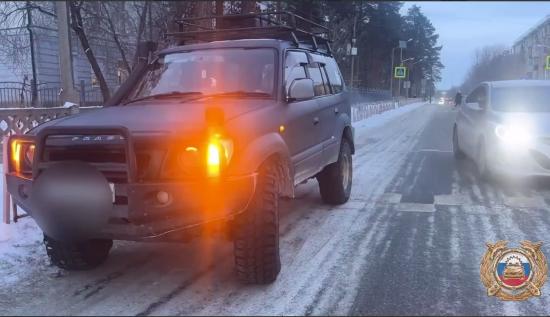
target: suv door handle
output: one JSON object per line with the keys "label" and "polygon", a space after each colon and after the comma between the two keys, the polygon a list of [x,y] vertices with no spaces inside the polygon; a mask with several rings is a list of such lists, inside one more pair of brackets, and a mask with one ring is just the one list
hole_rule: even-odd
{"label": "suv door handle", "polygon": [[319,118],[318,117],[314,117],[313,122],[314,125],[317,125],[319,122]]}

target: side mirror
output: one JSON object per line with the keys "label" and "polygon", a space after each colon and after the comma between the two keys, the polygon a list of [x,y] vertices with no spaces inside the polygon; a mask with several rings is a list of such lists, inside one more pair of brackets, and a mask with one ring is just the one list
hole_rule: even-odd
{"label": "side mirror", "polygon": [[315,97],[313,79],[301,78],[303,79],[294,79],[290,86],[287,97],[287,101],[296,101],[310,99]]}

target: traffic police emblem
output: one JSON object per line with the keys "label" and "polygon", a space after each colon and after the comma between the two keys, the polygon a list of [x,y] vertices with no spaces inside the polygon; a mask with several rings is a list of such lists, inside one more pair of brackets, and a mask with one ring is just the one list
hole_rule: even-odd
{"label": "traffic police emblem", "polygon": [[494,244],[487,243],[488,248],[482,260],[480,270],[481,280],[487,289],[488,296],[495,296],[503,300],[518,301],[541,295],[541,289],[547,278],[547,273],[548,269],[546,259],[540,248],[543,242],[534,243],[529,241],[522,241],[519,248],[511,248],[507,247],[507,241],[499,241]]}

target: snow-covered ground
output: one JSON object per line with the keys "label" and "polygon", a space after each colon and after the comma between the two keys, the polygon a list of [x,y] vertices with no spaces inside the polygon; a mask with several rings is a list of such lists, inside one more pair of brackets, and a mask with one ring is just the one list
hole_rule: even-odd
{"label": "snow-covered ground", "polygon": [[[375,232],[367,229],[380,220],[378,215],[365,211],[383,196],[384,190],[413,146],[410,140],[418,135],[429,119],[418,110],[425,102],[410,104],[355,123],[357,152],[354,158],[354,184],[351,201],[341,207],[324,206],[320,201],[316,181],[298,187],[296,200],[281,201],[281,244],[282,270],[277,281],[270,286],[244,286],[236,281],[233,274],[232,248],[230,243],[213,239],[200,239],[187,245],[169,244],[117,242],[107,262],[100,268],[87,272],[64,272],[50,265],[42,245],[42,234],[31,218],[23,218],[16,224],[0,225],[0,307],[7,308],[0,313],[27,314],[200,314],[346,314],[355,297],[363,270],[371,253],[369,243],[380,240],[385,226],[381,223]],[[372,138],[380,141],[371,145]]]}
{"label": "snow-covered ground", "polygon": [[[49,271],[56,270],[49,267],[49,263],[42,242],[42,234],[39,228],[31,218],[22,218],[17,223],[7,224],[0,222],[0,285],[8,287],[12,284],[17,282],[24,276],[38,269],[48,268]],[[3,195],[0,195],[0,204],[2,201]],[[0,181],[0,187],[3,191],[3,186]],[[0,174],[2,171],[2,165],[0,165]]]}
{"label": "snow-covered ground", "polygon": [[400,116],[426,104],[426,102],[419,102],[415,103],[412,103],[389,111],[383,112],[379,114],[375,114],[368,118],[360,121],[354,122],[353,126],[357,129],[372,128],[379,127]]}

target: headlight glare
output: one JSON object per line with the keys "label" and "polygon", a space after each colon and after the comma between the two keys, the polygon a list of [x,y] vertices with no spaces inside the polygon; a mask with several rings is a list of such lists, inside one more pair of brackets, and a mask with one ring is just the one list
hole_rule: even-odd
{"label": "headlight glare", "polygon": [[495,131],[496,136],[505,144],[511,146],[521,147],[525,147],[531,144],[533,137],[529,130],[525,127],[521,125],[504,125],[500,124],[496,126]]}

